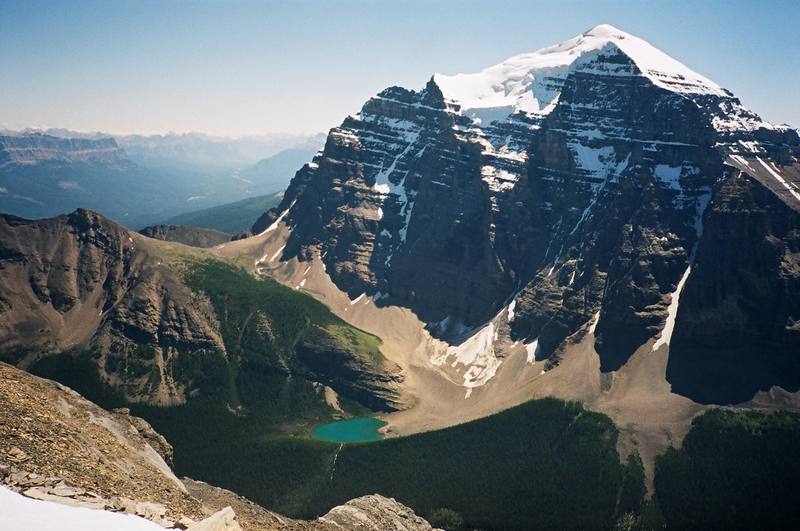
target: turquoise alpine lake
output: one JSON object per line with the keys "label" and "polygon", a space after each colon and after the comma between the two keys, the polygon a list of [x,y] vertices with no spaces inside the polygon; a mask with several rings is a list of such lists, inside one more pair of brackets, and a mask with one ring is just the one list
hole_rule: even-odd
{"label": "turquoise alpine lake", "polygon": [[383,435],[378,430],[387,423],[384,421],[370,417],[360,417],[351,419],[337,421],[321,425],[315,428],[312,432],[313,437],[320,440],[339,443],[364,442],[378,441],[383,439]]}

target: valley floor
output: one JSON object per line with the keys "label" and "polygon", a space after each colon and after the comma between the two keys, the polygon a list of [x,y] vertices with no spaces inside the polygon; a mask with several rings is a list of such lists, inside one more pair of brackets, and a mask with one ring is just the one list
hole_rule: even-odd
{"label": "valley floor", "polygon": [[[383,429],[388,436],[401,436],[444,428],[494,414],[534,398],[551,397],[582,402],[588,409],[607,414],[621,430],[618,449],[622,458],[636,451],[644,461],[648,489],[652,491],[655,458],[671,446],[679,446],[689,429],[693,418],[710,408],[672,392],[666,377],[669,344],[653,349],[654,340],[648,341],[617,371],[601,374],[599,358],[594,348],[594,335],[590,325],[566,341],[557,366],[530,359],[525,345],[512,342],[508,335],[507,312],[502,310],[492,322],[495,338],[473,360],[476,365],[497,362],[496,372],[485,384],[465,388],[463,376],[468,369],[447,358],[449,345],[432,337],[418,318],[408,309],[391,306],[382,307],[366,296],[351,299],[333,284],[318,256],[310,262],[281,261],[281,254],[288,236],[287,227],[277,221],[270,230],[248,239],[224,244],[213,250],[220,255],[239,259],[260,274],[268,275],[290,287],[308,292],[329,306],[335,314],[353,325],[382,338],[381,353],[404,370],[403,395],[408,408],[380,417],[389,423]],[[800,411],[800,393],[787,393],[777,388],[767,393],[759,393],[751,402],[740,406]],[[444,357],[446,364],[434,362]]]}

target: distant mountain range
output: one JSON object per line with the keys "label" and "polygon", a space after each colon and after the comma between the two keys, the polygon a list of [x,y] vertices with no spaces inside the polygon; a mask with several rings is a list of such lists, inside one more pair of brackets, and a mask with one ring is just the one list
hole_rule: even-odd
{"label": "distant mountain range", "polygon": [[196,170],[247,168],[264,159],[290,148],[320,148],[325,138],[324,134],[302,134],[276,133],[233,138],[212,136],[197,132],[160,134],[154,135],[130,134],[116,134],[101,132],[82,132],[61,128],[49,128],[45,129],[28,128],[17,131],[5,129],[0,130],[1,136],[23,136],[39,134],[64,139],[95,140],[113,138],[132,161],[150,168]]}
{"label": "distant mountain range", "polygon": [[[127,135],[114,137],[132,160],[144,166],[152,168],[205,171],[212,170],[232,171],[238,169],[245,169],[286,150],[301,150],[305,153],[315,151],[321,147],[325,137],[321,134],[313,135],[278,134],[237,138],[222,138],[196,133],[146,136],[142,135]],[[298,165],[290,169],[292,173],[297,170]]]}
{"label": "distant mountain range", "polygon": [[320,137],[281,136],[235,140],[213,138],[198,134],[145,137],[131,136],[115,138],[98,134],[74,133],[62,130],[49,130],[45,133],[35,131],[7,132],[0,137],[0,211],[31,218],[48,217],[83,207],[92,208],[132,228],[160,222],[179,213],[276,192],[284,189],[297,167],[314,154],[321,144]]}

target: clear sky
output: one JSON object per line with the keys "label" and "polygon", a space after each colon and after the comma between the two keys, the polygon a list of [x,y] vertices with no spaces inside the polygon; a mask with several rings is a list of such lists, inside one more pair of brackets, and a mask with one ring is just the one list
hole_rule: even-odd
{"label": "clear sky", "polygon": [[389,85],[421,88],[432,73],[474,72],[520,52],[528,52],[572,37],[599,23],[609,23],[644,39],[730,90],[766,119],[800,127],[800,0],[586,1],[339,1],[331,0],[279,2],[143,0],[1,0],[0,5],[0,128],[63,127],[84,131],[129,132],[198,131],[222,135],[325,131],[359,108],[366,99]]}

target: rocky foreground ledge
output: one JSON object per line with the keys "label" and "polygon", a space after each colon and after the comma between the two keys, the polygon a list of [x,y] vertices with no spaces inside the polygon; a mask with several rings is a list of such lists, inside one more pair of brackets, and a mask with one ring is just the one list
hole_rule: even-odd
{"label": "rocky foreground ledge", "polygon": [[105,411],[65,386],[34,376],[0,362],[0,484],[27,497],[72,506],[138,515],[163,527],[196,531],[309,530],[313,531],[391,529],[413,531],[427,531],[432,529],[429,523],[395,500],[377,495],[364,496],[337,507],[315,521],[293,520],[274,513],[232,492],[187,478],[179,480],[171,471],[172,447],[146,421],[128,414],[127,410]]}

